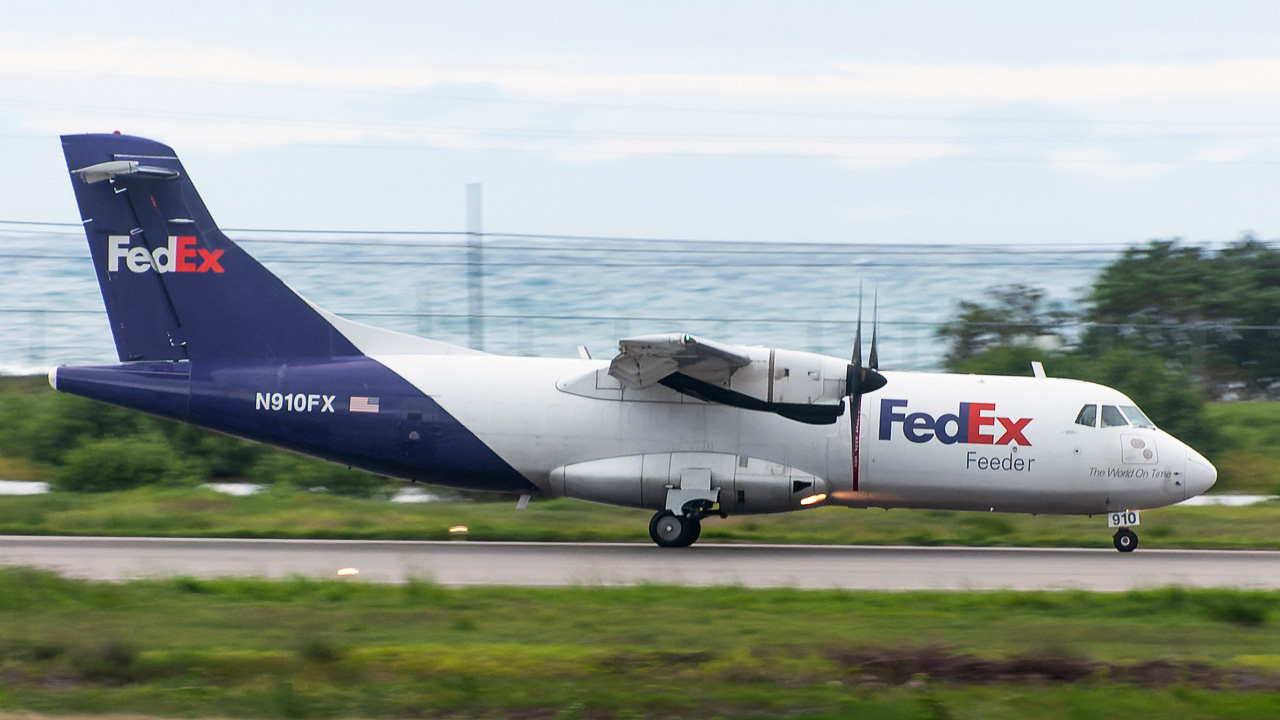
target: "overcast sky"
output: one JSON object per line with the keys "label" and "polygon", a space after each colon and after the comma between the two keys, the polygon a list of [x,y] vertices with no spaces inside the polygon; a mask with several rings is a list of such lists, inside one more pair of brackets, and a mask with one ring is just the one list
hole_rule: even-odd
{"label": "overcast sky", "polygon": [[523,2],[10,2],[0,4],[0,142],[5,169],[0,220],[78,221],[57,139],[61,133],[119,131],[161,139],[175,148],[223,227],[449,230],[465,227],[465,184],[484,183],[486,231],[742,240],[810,240],[835,242],[1124,243],[1171,236],[1221,242],[1249,230],[1269,239],[1280,235],[1280,7],[1272,0],[1117,2]]}

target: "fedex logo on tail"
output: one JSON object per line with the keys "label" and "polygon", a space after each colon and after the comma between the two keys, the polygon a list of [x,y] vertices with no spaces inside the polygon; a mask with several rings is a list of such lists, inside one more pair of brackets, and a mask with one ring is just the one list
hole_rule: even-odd
{"label": "fedex logo on tail", "polygon": [[130,236],[108,236],[108,272],[119,272],[122,261],[130,272],[141,273],[153,270],[159,273],[169,273],[206,272],[223,273],[224,269],[219,263],[225,249],[209,250],[194,247],[197,241],[196,236],[169,236],[167,246],[158,247],[153,251],[141,246],[130,246]]}
{"label": "fedex logo on tail", "polygon": [[948,413],[936,417],[924,412],[906,413],[908,400],[886,399],[881,400],[879,431],[879,440],[891,440],[895,425],[900,425],[903,437],[914,443],[925,443],[935,438],[943,444],[988,444],[1001,445],[1010,444],[1026,446],[1032,445],[1023,433],[1033,418],[1014,419],[995,415],[996,403],[982,403],[960,402],[957,413]]}

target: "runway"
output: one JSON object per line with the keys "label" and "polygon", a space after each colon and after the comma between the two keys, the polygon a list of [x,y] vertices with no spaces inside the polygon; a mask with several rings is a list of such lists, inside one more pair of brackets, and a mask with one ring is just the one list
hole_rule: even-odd
{"label": "runway", "polygon": [[0,536],[0,564],[43,567],[71,577],[110,581],[169,576],[217,577],[234,576],[336,578],[340,569],[356,568],[358,582],[398,583],[415,578],[452,586],[485,585],[541,586],[558,585],[608,586],[647,583],[882,590],[1071,589],[1110,591],[1167,586],[1280,589],[1280,551],[1139,550],[1129,555],[1109,550],[1055,549],[717,545],[705,544],[674,550],[639,544],[514,543],[311,540],[272,540]]}

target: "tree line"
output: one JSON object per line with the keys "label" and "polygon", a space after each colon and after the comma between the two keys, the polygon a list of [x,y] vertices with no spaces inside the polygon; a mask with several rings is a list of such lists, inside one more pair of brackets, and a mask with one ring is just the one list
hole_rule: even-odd
{"label": "tree line", "polygon": [[1213,452],[1219,439],[1203,415],[1205,400],[1280,399],[1280,251],[1248,234],[1219,249],[1160,239],[1127,249],[1098,275],[1074,311],[1030,283],[988,289],[984,300],[958,302],[954,318],[937,332],[948,343],[943,365],[950,371],[992,374],[1030,374],[1030,361],[1042,360],[1051,375],[1089,380],[1116,387],[1139,403],[1158,424],[1205,452]]}

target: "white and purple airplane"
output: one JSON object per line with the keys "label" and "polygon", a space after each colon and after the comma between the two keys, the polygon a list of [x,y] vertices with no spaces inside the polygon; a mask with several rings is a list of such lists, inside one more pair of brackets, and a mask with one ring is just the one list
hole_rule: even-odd
{"label": "white and purple airplane", "polygon": [[874,334],[866,367],[856,340],[853,361],[799,351],[730,345],[680,333],[621,339],[611,360],[507,357],[352,322],[331,314],[295,292],[220,232],[172,148],[152,140],[116,134],[64,135],[62,144],[120,360],[118,366],[58,367],[49,374],[53,388],[392,477],[465,489],[554,497],[566,497],[654,511],[650,537],[665,548],[691,545],[707,516],[775,513],[827,505],[1106,516],[1119,551],[1136,549],[1139,510],[1169,505],[1208,491],[1217,478],[1214,466],[1184,443],[1155,427],[1128,397],[1104,385],[1061,379],[878,371]]}

